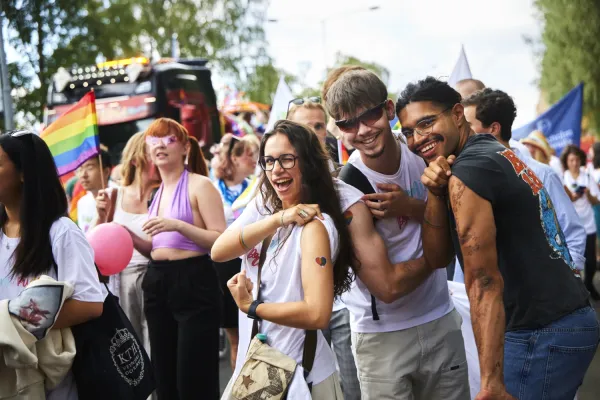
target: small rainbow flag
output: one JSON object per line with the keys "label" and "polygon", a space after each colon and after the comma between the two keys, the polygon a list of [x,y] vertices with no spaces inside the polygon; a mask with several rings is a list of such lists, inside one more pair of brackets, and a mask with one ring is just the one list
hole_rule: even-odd
{"label": "small rainbow flag", "polygon": [[349,154],[347,150],[341,140],[337,140],[338,148],[338,152],[339,164],[344,166],[347,162],[349,158]]}
{"label": "small rainbow flag", "polygon": [[41,137],[47,144],[54,158],[60,176],[75,170],[86,161],[99,153],[99,142],[96,109],[95,106],[95,95],[93,91],[90,91],[77,103],[41,133]]}

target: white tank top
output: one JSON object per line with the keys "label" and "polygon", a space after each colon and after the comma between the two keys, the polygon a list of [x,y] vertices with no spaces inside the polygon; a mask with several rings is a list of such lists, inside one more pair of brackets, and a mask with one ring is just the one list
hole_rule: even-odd
{"label": "white tank top", "polygon": [[[148,214],[137,214],[125,212],[122,207],[123,189],[118,187],[117,192],[116,208],[113,221],[127,228],[141,238],[146,240],[150,240],[150,237],[143,232],[142,227],[148,219]],[[144,264],[148,264],[149,259],[145,257],[134,248],[132,257],[128,265],[129,266]]]}

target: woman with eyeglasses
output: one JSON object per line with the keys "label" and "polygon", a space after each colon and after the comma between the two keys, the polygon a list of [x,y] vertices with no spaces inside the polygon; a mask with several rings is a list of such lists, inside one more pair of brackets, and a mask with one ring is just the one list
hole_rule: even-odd
{"label": "woman with eyeglasses", "polygon": [[[72,285],[74,289],[72,296],[66,300],[53,325],[54,329],[71,327],[98,317],[102,314],[106,291],[102,289],[94,263],[93,252],[84,235],[74,222],[67,218],[67,201],[65,192],[59,178],[54,160],[46,143],[30,131],[14,131],[0,135],[0,300],[11,300],[19,296],[28,284],[44,275]],[[47,398],[71,400],[79,398],[73,377],[70,372],[59,385],[47,394]]]}
{"label": "woman with eyeglasses", "polygon": [[[348,265],[353,265],[354,255],[347,226],[341,211],[339,197],[327,165],[328,158],[318,138],[308,127],[289,121],[278,121],[271,132],[264,135],[261,142],[259,163],[265,172],[261,178],[259,190],[264,206],[255,223],[245,224],[234,222],[215,243],[211,251],[214,260],[221,262],[242,256],[242,271],[228,282],[228,286],[240,310],[251,318],[261,320],[258,331],[265,335],[268,344],[296,360],[299,364],[289,389],[295,398],[318,399],[342,399],[333,353],[320,330],[328,326],[332,310],[333,300],[349,288],[351,281]],[[314,363],[305,381],[302,366],[306,330],[316,330],[317,341]],[[265,259],[261,272],[261,294],[257,300],[257,269],[262,246],[267,246]],[[250,324],[245,324],[245,329],[240,331],[240,348],[247,349],[251,339]],[[231,382],[236,380],[244,361],[239,359]],[[307,382],[313,386],[310,394]]]}
{"label": "woman with eyeglasses", "polygon": [[148,154],[160,173],[162,183],[149,208],[149,218],[142,228],[144,233],[152,238],[150,243],[133,234],[134,244],[141,254],[150,253],[151,259],[142,286],[144,293],[144,308],[148,324],[151,347],[151,356],[157,379],[157,395],[159,400],[197,399],[200,388],[204,399],[214,399],[219,397],[219,358],[218,351],[221,298],[217,274],[208,253],[214,242],[225,228],[225,219],[221,198],[207,175],[207,165],[197,144],[182,125],[171,119],[159,118],[146,129],[145,138]]}
{"label": "woman with eyeglasses", "polygon": [[[216,179],[214,183],[222,198],[226,221],[228,226],[241,214],[247,203],[253,196],[256,188],[257,177],[250,178],[255,172],[258,156],[259,142],[255,136],[246,135],[241,139],[231,134],[227,134],[222,138],[218,157],[219,161],[215,166],[214,174]],[[227,281],[241,271],[241,258],[235,258],[225,263],[216,264],[223,292],[223,314],[222,327],[225,331],[230,345],[230,358],[232,369],[235,368],[238,345],[238,309],[227,287]]]}

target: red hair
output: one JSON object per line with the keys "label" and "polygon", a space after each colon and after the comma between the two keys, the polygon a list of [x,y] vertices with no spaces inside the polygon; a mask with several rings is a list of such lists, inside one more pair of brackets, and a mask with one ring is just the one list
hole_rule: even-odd
{"label": "red hair", "polygon": [[175,120],[167,118],[158,118],[149,125],[145,132],[144,136],[163,137],[171,135],[175,135],[180,142],[184,143],[184,144],[188,142],[190,136],[186,128]]}

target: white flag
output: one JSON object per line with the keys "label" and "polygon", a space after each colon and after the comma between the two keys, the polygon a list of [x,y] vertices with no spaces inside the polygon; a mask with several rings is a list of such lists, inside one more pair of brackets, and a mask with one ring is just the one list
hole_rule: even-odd
{"label": "white flag", "polygon": [[281,119],[285,119],[287,115],[288,105],[290,101],[294,99],[294,97],[289,87],[282,76],[279,81],[277,89],[274,98],[272,108],[269,119],[266,129],[267,132],[273,129],[275,122]]}
{"label": "white flag", "polygon": [[454,88],[458,82],[464,79],[472,79],[472,76],[468,61],[465,53],[464,46],[462,46],[461,51],[459,57],[451,74],[448,80],[449,85]]}

